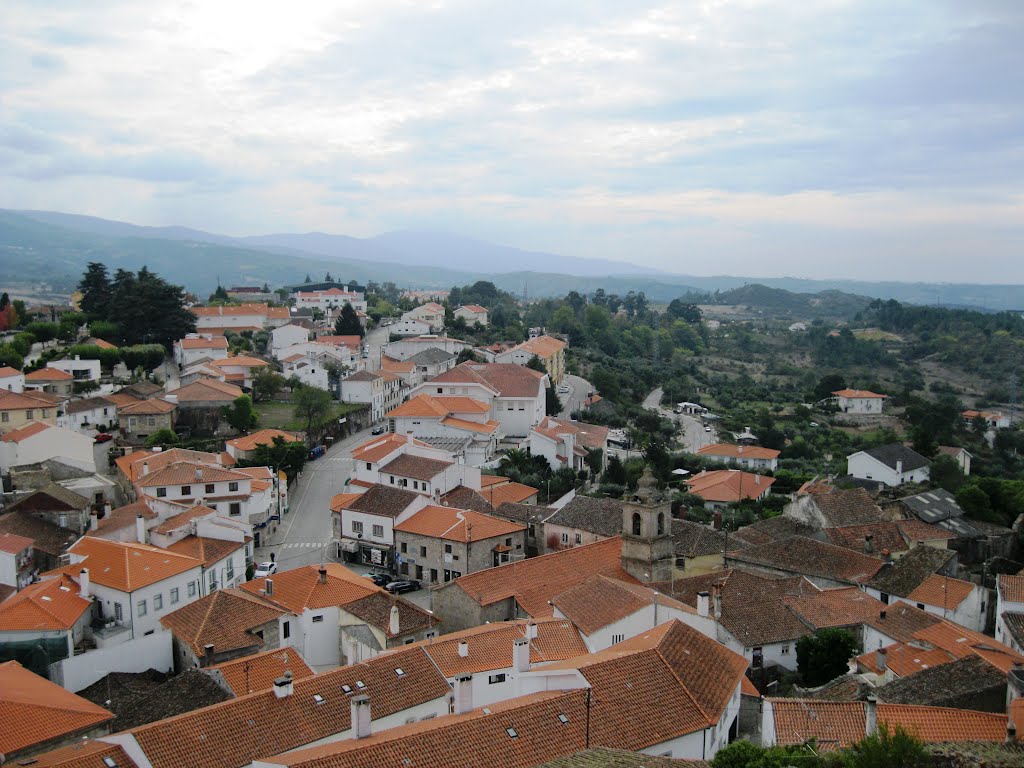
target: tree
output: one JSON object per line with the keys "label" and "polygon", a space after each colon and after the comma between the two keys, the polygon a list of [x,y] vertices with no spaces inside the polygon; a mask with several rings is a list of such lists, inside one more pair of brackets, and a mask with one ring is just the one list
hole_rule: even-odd
{"label": "tree", "polygon": [[275,436],[271,445],[263,444],[257,446],[249,460],[239,461],[240,466],[267,466],[278,469],[287,468],[288,474],[294,476],[302,469],[308,457],[308,448],[300,441],[287,441],[281,436]]}
{"label": "tree", "polygon": [[98,319],[106,318],[111,309],[112,289],[106,265],[99,262],[90,262],[78,285],[78,290],[83,294],[79,306],[82,312],[91,317]]}
{"label": "tree", "polygon": [[323,427],[331,416],[333,400],[328,391],[314,387],[302,386],[293,392],[294,413],[296,418],[301,419],[306,425],[305,431],[310,445],[316,445]]}
{"label": "tree", "polygon": [[604,453],[603,449],[597,448],[589,451],[584,460],[590,470],[592,478],[596,479],[600,473],[602,468]]}
{"label": "tree", "polygon": [[533,355],[527,363],[526,367],[535,371],[546,373],[546,368],[543,361],[536,355]]}
{"label": "tree", "polygon": [[230,297],[224,287],[220,285],[218,285],[214,293],[209,298],[209,303],[222,302],[226,302],[230,301]]}
{"label": "tree", "polygon": [[929,472],[931,482],[955,495],[963,485],[966,478],[958,462],[950,456],[941,453],[933,459]]}
{"label": "tree", "polygon": [[160,344],[142,344],[123,347],[120,351],[122,360],[131,372],[140,369],[147,372],[154,370],[162,364],[166,355],[165,349]]}
{"label": "tree", "polygon": [[702,312],[696,304],[687,303],[678,298],[672,300],[666,308],[666,314],[670,317],[676,320],[681,320],[692,325],[696,325],[700,323],[702,319]]}
{"label": "tree", "polygon": [[365,332],[360,322],[355,310],[350,303],[345,303],[342,307],[338,318],[335,324],[335,334],[340,336],[345,335],[357,335],[361,338],[364,336]]}
{"label": "tree", "polygon": [[177,445],[179,441],[178,435],[168,428],[162,428],[152,434],[145,440],[145,445],[148,449],[157,446]]}
{"label": "tree", "polygon": [[557,416],[563,410],[563,404],[554,386],[549,385],[545,391],[545,413],[549,416]]}
{"label": "tree", "polygon": [[485,361],[470,347],[464,347],[459,353],[456,360],[456,366],[464,362],[471,362],[482,363]]}
{"label": "tree", "polygon": [[[89,332],[90,336],[113,343],[117,341],[120,337],[120,328],[114,323],[103,320],[97,320],[89,323]],[[42,326],[47,324],[38,324]]]}
{"label": "tree", "polygon": [[962,487],[955,495],[957,503],[968,516],[984,520],[991,520],[993,513],[991,501],[987,493],[977,485],[971,484]]}
{"label": "tree", "polygon": [[857,654],[857,641],[850,632],[842,629],[824,629],[814,635],[810,635],[800,638],[796,645],[798,669],[805,686],[814,687],[824,684],[846,673],[849,659]]}
{"label": "tree", "polygon": [[307,273],[304,280],[304,284],[310,284],[313,282],[309,274]]}
{"label": "tree", "polygon": [[249,430],[258,423],[259,417],[253,406],[252,399],[247,395],[241,395],[233,401],[231,405],[223,408],[222,413],[224,420],[237,432],[243,432]]}
{"label": "tree", "polygon": [[844,377],[840,374],[834,373],[823,376],[816,385],[814,391],[814,397],[815,401],[819,401],[831,397],[832,392],[844,389],[846,385]]}
{"label": "tree", "polygon": [[158,343],[169,349],[172,343],[195,330],[195,316],[185,308],[185,293],[182,287],[168,283],[144,266],[136,273],[123,269],[117,270],[110,288],[110,298],[101,315],[93,319],[103,319],[117,324],[121,331],[121,341],[128,345]]}
{"label": "tree", "polygon": [[285,387],[287,382],[283,375],[279,373],[272,368],[268,366],[257,369],[252,378],[252,396],[255,402],[273,399],[277,393]]}
{"label": "tree", "polygon": [[329,283],[333,282],[333,278],[330,272],[329,271],[325,273],[324,282]]}
{"label": "tree", "polygon": [[900,726],[891,731],[887,724],[881,724],[877,731],[851,746],[847,764],[852,768],[925,768],[934,764],[931,754],[921,741]]}

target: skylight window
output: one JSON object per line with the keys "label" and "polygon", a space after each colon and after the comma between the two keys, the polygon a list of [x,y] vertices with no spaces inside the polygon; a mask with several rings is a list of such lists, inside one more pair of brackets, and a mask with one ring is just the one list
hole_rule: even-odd
{"label": "skylight window", "polygon": [[395,668],[395,672],[398,677],[403,677],[405,674],[404,670],[401,668]]}
{"label": "skylight window", "polygon": [[322,704],[325,700],[323,696],[319,694],[314,694],[313,699],[316,704]]}
{"label": "skylight window", "polygon": [[117,763],[112,757],[107,756],[102,759],[104,764],[107,768],[118,768]]}
{"label": "skylight window", "polygon": [[366,688],[366,684],[362,681],[357,679],[356,683],[356,687],[361,690]]}
{"label": "skylight window", "polygon": [[506,733],[508,734],[510,738],[517,738],[518,734],[516,730],[515,729],[510,727],[506,729]]}
{"label": "skylight window", "polygon": [[563,724],[567,724],[569,722],[569,718],[564,713],[560,713],[558,716],[558,720]]}
{"label": "skylight window", "polygon": [[351,686],[344,683],[341,687],[344,693],[348,694],[352,694],[353,690]]}

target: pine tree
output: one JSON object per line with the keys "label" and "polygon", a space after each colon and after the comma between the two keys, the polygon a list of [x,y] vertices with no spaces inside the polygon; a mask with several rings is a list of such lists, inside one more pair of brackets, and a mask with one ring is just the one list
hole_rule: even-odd
{"label": "pine tree", "polygon": [[[90,262],[78,286],[78,290],[83,294],[80,304],[80,310],[92,319],[108,320],[112,309],[112,289],[106,265],[98,262]],[[125,270],[119,270],[119,274]]]}
{"label": "pine tree", "polygon": [[340,314],[335,324],[335,335],[357,335],[361,338],[364,336],[365,332],[354,309],[350,303],[346,303],[342,307]]}

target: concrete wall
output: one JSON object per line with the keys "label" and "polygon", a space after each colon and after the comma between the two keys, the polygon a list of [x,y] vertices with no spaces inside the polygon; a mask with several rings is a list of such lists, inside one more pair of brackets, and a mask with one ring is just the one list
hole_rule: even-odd
{"label": "concrete wall", "polygon": [[[421,578],[416,567],[423,566],[422,580],[430,582],[430,569],[437,570],[437,583],[441,583],[458,577],[450,574],[450,579],[445,579],[445,570],[463,575],[493,567],[493,547],[511,540],[512,551],[510,556],[522,559],[525,549],[525,529],[508,536],[501,536],[474,542],[470,546],[463,543],[399,531],[394,532],[397,552],[408,565],[408,569],[401,572],[416,578]],[[446,559],[445,546],[450,546],[452,551]],[[406,546],[406,552],[401,552],[403,542]]]}
{"label": "concrete wall", "polygon": [[519,611],[514,599],[508,598],[486,606],[479,605],[460,587],[454,584],[450,584],[433,592],[433,609],[436,617],[440,619],[439,632],[444,633],[454,632],[479,626],[487,622],[496,622],[525,617],[525,613]]}
{"label": "concrete wall", "polygon": [[137,673],[152,669],[170,673],[174,667],[171,632],[161,631],[151,635],[135,639],[112,648],[99,649],[55,663],[50,668],[51,680],[73,692],[77,692],[93,684],[111,672],[122,672]]}

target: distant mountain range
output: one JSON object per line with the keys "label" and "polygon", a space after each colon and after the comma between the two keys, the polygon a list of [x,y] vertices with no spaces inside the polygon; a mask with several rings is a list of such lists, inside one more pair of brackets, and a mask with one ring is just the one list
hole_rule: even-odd
{"label": "distant mountain range", "polygon": [[975,307],[993,310],[1024,309],[1024,286],[998,285],[909,283],[720,276],[702,277],[664,273],[627,263],[527,251],[450,234],[426,231],[396,231],[369,238],[317,233],[231,237],[178,226],[144,227],[122,222],[58,212],[0,210],[0,285],[48,283],[58,289],[71,290],[89,261],[103,261],[113,271],[120,267],[136,270],[144,265],[203,297],[218,285],[289,284],[301,281],[307,273],[317,279],[328,271],[341,280],[394,282],[403,287],[450,287],[485,279],[517,295],[525,293],[531,298],[566,295],[569,291],[591,292],[600,288],[616,293],[643,291],[652,302],[666,302],[689,293],[726,291],[755,283],[796,293],[831,291],[916,303]]}

